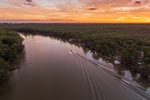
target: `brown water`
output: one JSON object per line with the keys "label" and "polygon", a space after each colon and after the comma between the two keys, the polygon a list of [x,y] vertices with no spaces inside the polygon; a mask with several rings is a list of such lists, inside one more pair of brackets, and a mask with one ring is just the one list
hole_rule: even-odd
{"label": "brown water", "polygon": [[[106,62],[101,58],[97,60],[94,59],[91,52],[86,52],[80,47],[78,47],[67,42],[63,42],[59,40],[48,37],[40,36],[37,35],[33,36],[31,35],[25,36],[22,34],[20,35],[24,38],[25,50],[25,55],[20,58],[16,64],[20,69],[15,70],[12,74],[11,79],[6,82],[0,86],[0,100],[142,100],[140,99],[146,100],[150,99],[148,94],[150,90],[148,85],[143,85],[144,83],[136,81],[138,75],[133,78],[131,73],[127,70],[121,70],[125,75],[119,76],[114,68],[113,64]],[[69,51],[71,50],[77,52],[75,53]]]}

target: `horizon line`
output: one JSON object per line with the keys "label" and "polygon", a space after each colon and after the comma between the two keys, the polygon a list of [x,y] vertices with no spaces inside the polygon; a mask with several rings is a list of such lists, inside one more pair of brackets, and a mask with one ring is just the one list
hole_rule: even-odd
{"label": "horizon line", "polygon": [[36,20],[38,21],[34,20],[36,21],[26,20],[0,20],[0,24],[4,24],[2,23],[6,24],[4,23],[8,24],[6,23],[11,24],[17,24],[21,23],[19,24],[23,23],[21,24],[26,23],[36,23],[34,24],[38,23],[36,24],[40,23],[43,24],[41,23],[45,24],[43,23],[48,24],[56,24],[59,23],[57,24],[61,23],[59,24],[63,23],[61,24],[66,23],[70,24],[68,23],[73,24],[83,24],[81,23],[86,24],[150,24],[150,22],[77,22],[71,21],[73,22],[69,21],[60,22],[56,21],[40,21]]}

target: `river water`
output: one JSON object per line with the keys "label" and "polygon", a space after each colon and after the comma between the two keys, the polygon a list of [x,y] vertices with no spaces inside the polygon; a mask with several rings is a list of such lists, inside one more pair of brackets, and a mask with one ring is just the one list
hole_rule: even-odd
{"label": "river water", "polygon": [[[49,37],[42,36],[38,35],[27,35],[19,34],[24,38],[25,52],[16,62],[15,65],[21,68],[14,70],[9,80],[0,86],[0,100],[142,100],[140,99],[146,100],[150,100],[149,96],[150,92],[149,84],[141,79],[140,79],[138,74],[134,75],[129,71],[125,69],[123,70],[106,61],[102,58],[94,59],[92,55],[93,55],[90,51],[86,51],[81,47],[76,46],[67,42],[64,42],[60,40]],[[120,75],[117,73],[121,73]]]}

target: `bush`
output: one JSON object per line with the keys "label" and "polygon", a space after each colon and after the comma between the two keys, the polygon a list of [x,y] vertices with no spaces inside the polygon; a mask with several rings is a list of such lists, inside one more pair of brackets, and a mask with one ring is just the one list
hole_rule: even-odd
{"label": "bush", "polygon": [[7,78],[8,78],[8,77],[10,73],[9,72],[9,68],[10,66],[4,59],[0,58],[0,83],[2,79],[3,80]]}
{"label": "bush", "polygon": [[12,32],[4,30],[0,30],[0,81],[5,79],[9,76],[10,72],[9,71],[11,66],[10,65],[11,62],[15,60],[15,58],[19,55],[17,54],[23,50],[22,40],[23,40],[16,32]]}

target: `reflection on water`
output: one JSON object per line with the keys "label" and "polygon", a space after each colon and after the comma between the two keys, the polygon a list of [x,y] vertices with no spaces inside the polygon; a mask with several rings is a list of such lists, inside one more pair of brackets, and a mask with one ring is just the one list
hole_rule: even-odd
{"label": "reflection on water", "polygon": [[145,77],[143,77],[138,73],[136,73],[130,69],[129,68],[128,66],[122,65],[121,65],[119,61],[111,58],[112,57],[103,56],[105,55],[99,55],[101,54],[94,52],[96,51],[91,51],[88,49],[84,47],[82,47],[83,50],[85,54],[84,56],[87,58],[97,62],[104,66],[108,68],[112,71],[116,73],[122,77],[128,80],[133,83],[136,87],[138,87],[143,90],[147,92],[149,95],[150,93],[150,82],[149,82],[150,80],[145,79]]}
{"label": "reflection on water", "polygon": [[132,82],[135,86],[140,88],[141,89],[145,91],[149,94],[150,94],[150,85],[149,80],[147,80],[138,73],[136,73],[128,68],[129,67],[120,64],[116,64],[112,63],[114,62],[114,58],[113,60],[108,58],[108,57],[97,54],[94,52],[94,53],[89,50],[85,49],[82,50],[85,50],[85,54],[86,58],[96,61],[97,61],[102,65],[103,65],[108,68],[112,70],[111,71],[115,72],[122,77]]}
{"label": "reflection on water", "polygon": [[[14,70],[10,79],[0,86],[0,100],[41,100],[41,99],[45,100],[49,100],[50,97],[53,100],[91,100],[90,96],[87,96],[88,92],[89,91],[85,92],[86,88],[82,79],[80,69],[74,57],[70,55],[69,51],[72,50],[76,51],[78,54],[99,63],[104,66],[110,69],[114,72],[119,74],[119,75],[128,79],[129,80],[133,81],[133,83],[139,86],[148,93],[150,94],[150,84],[146,81],[138,74],[136,74],[131,71],[130,71],[124,67],[122,67],[119,65],[115,65],[109,62],[113,62],[110,58],[101,56],[94,52],[94,53],[85,48],[80,47],[73,44],[71,44],[65,41],[55,39],[50,37],[35,35],[36,36],[19,34],[24,38],[23,44],[24,42],[25,48],[25,53],[16,61],[14,65],[19,67],[21,68]],[[64,95],[68,95],[68,97],[64,97]]]}

